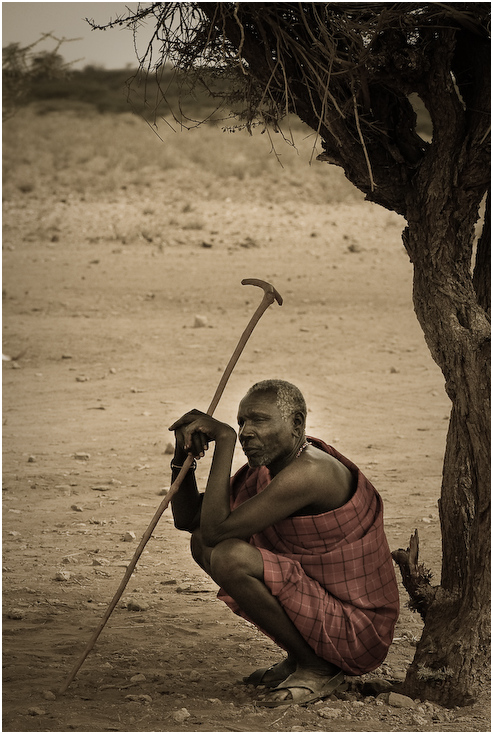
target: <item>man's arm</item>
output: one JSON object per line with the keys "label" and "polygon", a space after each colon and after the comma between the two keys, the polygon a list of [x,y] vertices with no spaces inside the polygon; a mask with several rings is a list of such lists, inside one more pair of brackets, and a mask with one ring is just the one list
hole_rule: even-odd
{"label": "man's arm", "polygon": [[212,548],[222,541],[231,538],[248,540],[254,534],[308,507],[319,507],[318,512],[339,507],[350,495],[351,475],[335,458],[326,456],[321,463],[317,448],[312,456],[307,450],[276,475],[264,490],[231,511],[230,506],[230,476],[236,433],[231,427],[197,411],[193,411],[184,416],[171,427],[174,431],[178,426],[184,433],[184,450],[192,452],[197,457],[203,455],[202,444],[207,444],[208,439],[215,441],[215,451],[200,513],[200,528],[204,544]]}
{"label": "man's arm", "polygon": [[[172,500],[175,525],[181,529],[193,530],[200,524],[201,531],[206,533],[204,540],[207,545],[208,527],[226,519],[230,513],[230,478],[233,456],[237,435],[232,427],[194,409],[183,416],[169,428],[175,431],[177,443],[175,454],[180,461],[189,453],[198,458],[202,457],[207,449],[209,441],[215,441],[215,449],[205,495],[199,495],[190,478],[190,471],[186,478],[186,486],[179,489],[175,496],[178,500]],[[195,508],[195,515],[191,514]]]}
{"label": "man's arm", "polygon": [[[171,505],[175,527],[180,530],[192,532],[200,525],[200,514],[203,495],[198,492],[195,476],[195,472],[191,468],[185,476],[178,491],[171,500]],[[183,435],[181,431],[177,430],[175,434],[175,452],[171,464],[171,481],[175,481],[188,455],[183,446]]]}
{"label": "man's arm", "polygon": [[315,513],[324,512],[342,506],[351,496],[351,474],[335,459],[327,456],[322,465],[319,459],[306,454],[293,461],[275,476],[266,488],[228,513],[220,513],[215,510],[215,498],[222,494],[218,486],[212,482],[212,472],[206,489],[201,517],[201,529],[204,542],[212,547],[229,538],[249,540],[251,536],[307,508],[316,508]]}

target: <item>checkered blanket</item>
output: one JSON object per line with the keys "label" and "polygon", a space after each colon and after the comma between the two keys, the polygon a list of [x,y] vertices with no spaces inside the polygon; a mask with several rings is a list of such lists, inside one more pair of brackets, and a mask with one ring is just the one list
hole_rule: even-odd
{"label": "checkered blanket", "polygon": [[[358,480],[353,497],[343,507],[318,515],[294,516],[281,521],[253,536],[250,541],[262,553],[264,564],[264,581],[280,603],[303,637],[320,657],[338,666],[348,674],[357,675],[374,670],[385,658],[393,637],[393,632],[399,609],[398,591],[393,564],[384,531],[382,501],[375,489],[355,465],[330,446],[317,439],[309,438],[310,442],[342,462]],[[267,467],[251,468],[245,466],[231,479],[232,509],[264,489],[272,481]],[[247,618],[235,602],[221,589],[218,595],[235,613]]]}

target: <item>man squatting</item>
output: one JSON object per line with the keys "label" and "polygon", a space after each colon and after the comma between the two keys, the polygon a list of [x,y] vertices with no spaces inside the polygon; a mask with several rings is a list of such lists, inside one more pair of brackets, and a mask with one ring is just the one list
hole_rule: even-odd
{"label": "man squatting", "polygon": [[288,654],[274,666],[257,670],[244,681],[270,688],[256,704],[272,707],[289,703],[307,703],[331,695],[344,681],[344,675],[361,675],[378,667],[387,655],[399,609],[398,590],[391,556],[384,532],[382,500],[374,488],[354,464],[320,439],[305,437],[306,403],[299,389],[283,380],[266,380],[255,384],[241,401],[238,412],[238,437],[248,462],[230,479],[237,432],[230,426],[196,410],[188,412],[170,427],[176,439],[171,478],[175,479],[189,452],[197,459],[203,457],[210,441],[216,442],[205,494],[198,491],[192,466],[171,503],[176,528],[191,532],[191,552],[195,560],[220,587],[218,595],[233,611],[253,623]]}

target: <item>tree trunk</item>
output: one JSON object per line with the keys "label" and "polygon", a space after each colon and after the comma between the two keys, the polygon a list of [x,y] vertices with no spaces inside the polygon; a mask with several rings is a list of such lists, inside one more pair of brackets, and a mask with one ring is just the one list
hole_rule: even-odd
{"label": "tree trunk", "polygon": [[[444,374],[446,390],[453,404],[446,448],[439,512],[442,532],[442,579],[424,612],[425,626],[406,680],[406,688],[412,696],[435,700],[444,705],[465,705],[476,698],[489,668],[490,596],[490,465],[489,452],[490,416],[489,412],[490,330],[486,311],[479,302],[467,261],[467,253],[472,251],[472,233],[479,202],[471,200],[467,211],[452,200],[445,207],[443,201],[428,197],[427,208],[411,215],[408,220],[415,223],[405,233],[404,241],[414,263],[414,307],[432,354]],[[455,239],[455,257],[450,257],[450,246],[446,251],[442,244]]]}
{"label": "tree trunk", "polygon": [[[440,508],[442,531],[442,582],[426,612],[424,630],[406,679],[406,686],[413,696],[435,700],[444,705],[465,705],[472,702],[480,692],[489,668],[489,651],[488,644],[490,629],[489,602],[490,583],[489,514],[487,495],[489,491],[489,463],[484,461],[484,446],[470,438],[464,421],[458,420],[458,410],[453,406],[447,442]],[[470,468],[475,466],[481,466],[485,474],[480,478],[474,476]],[[485,426],[485,437],[489,434]]]}

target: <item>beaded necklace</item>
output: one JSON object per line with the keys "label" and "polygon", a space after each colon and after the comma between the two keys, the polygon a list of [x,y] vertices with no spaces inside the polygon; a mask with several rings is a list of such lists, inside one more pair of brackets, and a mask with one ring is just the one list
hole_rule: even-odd
{"label": "beaded necklace", "polygon": [[296,458],[298,458],[306,448],[310,445],[308,441],[305,440],[305,441],[298,451],[295,457]]}

